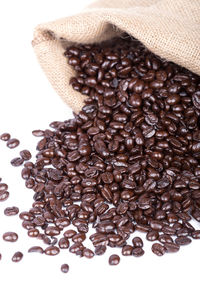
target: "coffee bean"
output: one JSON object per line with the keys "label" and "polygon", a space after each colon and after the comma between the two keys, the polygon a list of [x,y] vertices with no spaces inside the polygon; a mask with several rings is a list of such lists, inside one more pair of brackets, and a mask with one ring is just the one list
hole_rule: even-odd
{"label": "coffee bean", "polygon": [[0,139],[3,141],[8,141],[10,139],[11,135],[8,133],[4,133],[0,135]]}
{"label": "coffee bean", "polygon": [[44,253],[47,255],[54,256],[58,254],[59,254],[60,251],[58,247],[54,246],[51,246],[47,247],[44,251]]}
{"label": "coffee bean", "polygon": [[24,161],[22,158],[18,157],[11,160],[11,165],[15,167],[22,165]]}
{"label": "coffee bean", "polygon": [[64,237],[60,239],[58,244],[60,249],[65,249],[69,248],[69,242],[67,238],[65,237]]}
{"label": "coffee bean", "polygon": [[4,214],[7,216],[13,216],[18,214],[19,212],[19,208],[14,206],[12,207],[8,207],[4,210]]}
{"label": "coffee bean", "polygon": [[106,246],[104,245],[100,245],[96,247],[95,250],[95,254],[98,255],[103,255],[106,251]]}
{"label": "coffee bean", "polygon": [[94,252],[91,250],[87,248],[86,247],[83,251],[83,256],[85,256],[85,257],[90,259],[90,258],[94,257]]}
{"label": "coffee bean", "polygon": [[9,192],[7,191],[3,192],[0,192],[0,202],[3,201],[7,200],[9,196]]}
{"label": "coffee bean", "polygon": [[136,247],[135,249],[134,247],[132,254],[134,255],[132,256],[139,257],[141,256],[144,255],[144,250],[140,247]]}
{"label": "coffee bean", "polygon": [[7,232],[3,234],[3,237],[4,241],[11,242],[16,242],[18,239],[18,235],[14,232]]}
{"label": "coffee bean", "polygon": [[132,240],[133,246],[136,248],[142,248],[143,246],[143,242],[141,238],[139,237],[134,237]]}
{"label": "coffee bean", "polygon": [[164,243],[164,248],[165,246],[166,252],[170,253],[168,252],[175,252],[179,251],[180,247],[180,246],[176,244],[171,242],[166,242],[168,243]]}
{"label": "coffee bean", "polygon": [[8,148],[12,149],[17,147],[20,143],[18,139],[13,138],[8,140],[6,145],[7,145]]}
{"label": "coffee bean", "polygon": [[178,245],[187,245],[191,243],[191,239],[187,237],[183,236],[179,237],[175,239],[175,243]]}
{"label": "coffee bean", "polygon": [[64,273],[68,273],[69,269],[69,265],[67,264],[62,264],[61,267],[61,271]]}
{"label": "coffee bean", "polygon": [[22,253],[18,251],[19,252],[17,252],[13,255],[12,260],[14,262],[18,262],[22,260],[23,256],[23,254]]}
{"label": "coffee bean", "polygon": [[117,255],[114,254],[110,256],[109,259],[109,264],[112,265],[118,265],[120,261],[120,257]]}
{"label": "coffee bean", "polygon": [[44,252],[44,251],[41,247],[37,246],[32,246],[34,247],[29,248],[28,252],[31,253],[33,253],[34,252],[43,254]]}
{"label": "coffee bean", "polygon": [[158,243],[154,243],[152,246],[152,252],[158,256],[163,256],[164,255],[166,251],[164,246]]}
{"label": "coffee bean", "polygon": [[133,247],[130,245],[125,245],[124,247],[123,245],[122,251],[122,255],[127,256],[134,254],[133,253]]}
{"label": "coffee bean", "polygon": [[23,160],[25,161],[30,160],[32,156],[29,150],[22,150],[21,152],[20,150],[20,155]]}

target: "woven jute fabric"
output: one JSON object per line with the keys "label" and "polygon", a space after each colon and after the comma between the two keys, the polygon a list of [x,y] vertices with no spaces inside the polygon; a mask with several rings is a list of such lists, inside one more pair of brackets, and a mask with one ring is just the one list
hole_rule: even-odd
{"label": "woven jute fabric", "polygon": [[69,45],[77,43],[90,43],[103,41],[121,33],[126,32],[143,43],[149,50],[167,60],[172,61],[200,75],[200,0],[101,0],[95,2],[83,11],[82,13],[37,26],[34,32],[33,47],[39,62],[50,82],[62,99],[76,112],[80,110],[83,104],[84,96],[73,90],[69,83],[69,78],[75,74],[63,54],[65,48]]}

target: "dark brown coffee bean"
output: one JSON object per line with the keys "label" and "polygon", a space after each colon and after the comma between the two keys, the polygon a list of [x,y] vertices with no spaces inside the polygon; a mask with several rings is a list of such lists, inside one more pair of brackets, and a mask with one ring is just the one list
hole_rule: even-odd
{"label": "dark brown coffee bean", "polygon": [[22,158],[18,157],[11,160],[11,165],[15,167],[22,165],[24,161]]}
{"label": "dark brown coffee bean", "polygon": [[0,203],[2,201],[6,201],[7,200],[9,196],[9,192],[7,191],[3,192],[0,192]]}
{"label": "dark brown coffee bean", "polygon": [[191,239],[187,237],[183,236],[176,238],[175,241],[176,244],[182,246],[183,245],[187,245],[191,243]]}
{"label": "dark brown coffee bean", "polygon": [[94,252],[91,250],[87,248],[86,247],[83,251],[83,256],[87,258],[89,258],[89,259],[94,257]]}
{"label": "dark brown coffee bean", "polygon": [[174,243],[170,242],[166,243],[164,243],[164,248],[165,246],[166,252],[170,253],[168,252],[175,252],[179,251],[180,247],[180,246]]}
{"label": "dark brown coffee bean", "polygon": [[134,255],[132,256],[139,257],[144,255],[144,251],[141,247],[138,247],[134,248],[132,254]]}
{"label": "dark brown coffee bean", "polygon": [[65,237],[64,237],[60,239],[58,244],[59,244],[60,249],[65,249],[69,248],[69,242],[67,238]]}
{"label": "dark brown coffee bean", "polygon": [[18,262],[22,260],[23,256],[23,254],[22,253],[18,251],[19,252],[17,252],[13,255],[12,260],[14,262]]}
{"label": "dark brown coffee bean", "polygon": [[118,265],[120,261],[120,257],[118,255],[114,254],[110,256],[109,259],[109,264],[112,265]]}
{"label": "dark brown coffee bean", "polygon": [[61,271],[64,273],[68,273],[69,269],[69,265],[67,264],[62,264],[61,267]]}
{"label": "dark brown coffee bean", "polygon": [[0,139],[3,141],[8,141],[10,139],[11,135],[8,133],[4,133],[0,135]]}
{"label": "dark brown coffee bean", "polygon": [[4,241],[11,242],[16,242],[18,239],[18,235],[14,232],[7,232],[3,234],[3,237]]}
{"label": "dark brown coffee bean", "polygon": [[139,237],[134,237],[132,240],[133,245],[135,248],[139,248],[143,247],[143,242],[141,238]]}
{"label": "dark brown coffee bean", "polygon": [[31,229],[29,229],[28,232],[28,236],[31,237],[37,237],[39,234],[39,230],[35,228]]}
{"label": "dark brown coffee bean", "polygon": [[154,243],[152,246],[152,252],[158,256],[163,256],[164,255],[166,251],[164,246],[158,243]]}
{"label": "dark brown coffee bean", "polygon": [[50,246],[46,248],[44,252],[45,252],[46,255],[54,256],[58,254],[59,254],[60,251],[58,247],[54,246]]}
{"label": "dark brown coffee bean", "polygon": [[36,130],[32,131],[32,134],[37,137],[41,137],[44,136],[44,131],[42,130]]}
{"label": "dark brown coffee bean", "polygon": [[34,247],[29,248],[28,252],[31,253],[33,253],[34,252],[43,254],[44,252],[44,251],[41,247],[37,246],[32,246]]}
{"label": "dark brown coffee bean", "polygon": [[192,238],[195,239],[200,239],[200,230],[196,230],[192,232]]}
{"label": "dark brown coffee bean", "polygon": [[96,247],[95,250],[95,254],[98,255],[103,255],[106,251],[106,246],[104,245],[100,245]]}
{"label": "dark brown coffee bean", "polygon": [[64,232],[64,236],[67,238],[72,238],[77,232],[73,230],[68,230]]}
{"label": "dark brown coffee bean", "polygon": [[22,150],[21,152],[20,150],[20,155],[23,160],[26,161],[31,159],[32,157],[32,156],[29,150]]}
{"label": "dark brown coffee bean", "polygon": [[130,245],[125,245],[124,247],[123,245],[122,251],[122,255],[127,256],[134,254],[133,253],[133,247]]}
{"label": "dark brown coffee bean", "polygon": [[12,207],[8,207],[4,210],[4,214],[7,216],[13,216],[18,214],[19,212],[19,208],[14,206]]}
{"label": "dark brown coffee bean", "polygon": [[152,231],[154,230],[150,231],[149,231],[146,236],[146,239],[150,241],[154,241],[158,239],[159,235],[158,231]]}
{"label": "dark brown coffee bean", "polygon": [[17,147],[20,143],[18,139],[13,138],[8,140],[6,145],[7,145],[8,148],[12,149]]}

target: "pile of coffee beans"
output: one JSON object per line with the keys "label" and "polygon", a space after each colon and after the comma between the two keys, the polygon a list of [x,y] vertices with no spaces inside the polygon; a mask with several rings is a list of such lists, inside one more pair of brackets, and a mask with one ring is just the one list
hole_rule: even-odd
{"label": "pile of coffee beans", "polygon": [[[60,249],[68,249],[71,253],[89,258],[99,255],[103,255],[108,247],[119,247],[123,256],[133,256],[138,257],[144,254],[142,238],[136,236],[137,231],[145,233],[147,240],[152,242],[152,252],[158,256],[179,251],[181,246],[190,244],[193,239],[200,239],[200,230],[191,224],[191,219],[200,222],[200,77],[181,67],[157,57],[136,40],[126,35],[99,44],[70,46],[64,53],[75,72],[75,77],[71,78],[70,83],[75,90],[86,96],[85,103],[81,111],[73,119],[62,122],[55,121],[50,124],[51,130],[34,130],[33,135],[42,138],[37,145],[36,163],[30,162],[31,155],[28,150],[21,151],[20,156],[11,161],[12,166],[24,166],[21,174],[27,188],[34,190],[34,202],[30,210],[19,214],[22,224],[31,238],[41,239],[48,246],[44,249],[38,246],[31,247],[28,252],[36,252],[54,256],[60,253]],[[118,265],[121,258],[114,253],[109,259],[109,265]],[[5,215],[17,215],[19,211],[15,206],[5,209]],[[7,133],[0,138],[8,141],[10,149],[18,143],[12,141]],[[16,237],[14,233],[6,233],[3,238],[12,242]],[[90,239],[94,249],[85,248],[84,241]],[[18,261],[24,256],[18,253],[13,256],[13,261]],[[69,266],[65,264],[60,268],[64,272],[68,272]],[[89,232],[91,227],[96,231],[92,234]],[[72,224],[74,229],[65,229]]]}

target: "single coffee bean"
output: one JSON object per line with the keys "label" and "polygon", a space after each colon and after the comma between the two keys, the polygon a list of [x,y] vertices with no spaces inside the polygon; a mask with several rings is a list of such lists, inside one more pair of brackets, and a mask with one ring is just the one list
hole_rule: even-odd
{"label": "single coffee bean", "polygon": [[60,251],[58,247],[54,246],[51,246],[47,247],[44,251],[44,253],[47,255],[54,256],[58,254],[59,254]]}
{"label": "single coffee bean", "polygon": [[152,246],[152,252],[158,256],[163,256],[164,255],[166,251],[164,246],[158,243],[154,243]]}
{"label": "single coffee bean", "polygon": [[139,257],[141,256],[144,255],[144,250],[140,247],[136,247],[135,249],[134,247],[132,254],[134,255],[132,256]]}
{"label": "single coffee bean", "polygon": [[132,240],[133,246],[136,248],[142,248],[143,246],[143,242],[141,238],[139,237],[134,237]]}
{"label": "single coffee bean", "polygon": [[83,256],[85,256],[85,257],[90,259],[90,258],[94,257],[94,252],[91,250],[87,248],[86,247],[83,251]]}
{"label": "single coffee bean", "polygon": [[8,141],[10,139],[11,135],[8,133],[4,133],[0,135],[0,139],[3,141]]}
{"label": "single coffee bean", "polygon": [[110,256],[109,259],[109,264],[112,265],[118,265],[120,261],[120,257],[118,255],[114,254]]}
{"label": "single coffee bean", "polygon": [[0,203],[2,201],[6,201],[7,200],[9,196],[9,192],[7,191],[3,192],[0,192]]}
{"label": "single coffee bean", "polygon": [[41,247],[37,246],[32,246],[34,247],[29,248],[28,252],[31,253],[33,253],[34,252],[43,254],[44,252],[44,251]]}
{"label": "single coffee bean", "polygon": [[62,264],[61,267],[61,271],[64,273],[68,273],[69,269],[69,265],[67,264]]}
{"label": "single coffee bean", "polygon": [[178,245],[187,245],[191,243],[191,239],[187,237],[183,236],[179,237],[175,239],[175,243]]}
{"label": "single coffee bean", "polygon": [[12,149],[17,147],[20,143],[18,139],[13,138],[8,140],[6,145],[7,145],[8,148]]}
{"label": "single coffee bean", "polygon": [[69,242],[67,238],[65,237],[64,237],[60,239],[58,244],[60,249],[65,249],[69,248]]}
{"label": "single coffee bean", "polygon": [[19,252],[17,252],[13,255],[12,260],[14,262],[18,262],[22,260],[23,256],[23,254],[22,253],[18,251]]}
{"label": "single coffee bean", "polygon": [[180,246],[176,244],[171,242],[166,242],[168,243],[164,243],[164,248],[165,246],[166,252],[170,253],[168,252],[175,252],[179,251],[180,247]]}
{"label": "single coffee bean", "polygon": [[103,255],[106,251],[106,246],[104,245],[100,245],[96,247],[95,250],[95,254],[98,255]]}
{"label": "single coffee bean", "polygon": [[123,245],[122,251],[122,255],[127,256],[129,256],[133,254],[133,247],[130,245],[125,245],[124,247]]}
{"label": "single coffee bean", "polygon": [[14,232],[7,232],[3,234],[3,240],[9,242],[16,242],[18,239],[18,235]]}
{"label": "single coffee bean", "polygon": [[4,214],[7,216],[13,216],[18,214],[19,212],[19,208],[14,206],[12,207],[8,207],[4,210]]}
{"label": "single coffee bean", "polygon": [[26,161],[31,159],[32,157],[32,156],[29,150],[22,150],[21,152],[20,150],[20,155],[23,160]]}
{"label": "single coffee bean", "polygon": [[18,157],[11,160],[11,165],[15,167],[22,165],[24,161],[22,158]]}

